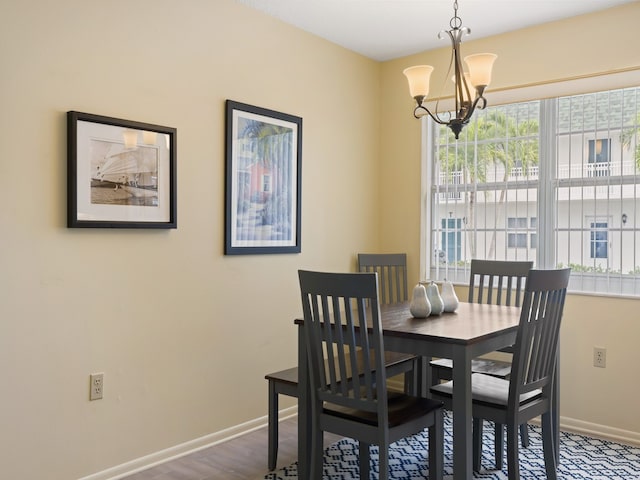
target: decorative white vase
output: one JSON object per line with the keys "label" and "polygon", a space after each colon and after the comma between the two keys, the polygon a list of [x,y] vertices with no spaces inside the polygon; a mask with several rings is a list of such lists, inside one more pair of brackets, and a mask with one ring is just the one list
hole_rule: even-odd
{"label": "decorative white vase", "polygon": [[442,291],[441,296],[443,300],[445,312],[455,312],[459,305],[459,300],[455,292],[452,282],[445,279],[442,285]]}
{"label": "decorative white vase", "polygon": [[442,298],[439,292],[438,286],[432,281],[426,288],[427,292],[427,297],[431,305],[431,314],[436,315],[441,315],[444,310],[444,303]]}
{"label": "decorative white vase", "polygon": [[418,283],[413,290],[413,294],[412,299],[410,305],[410,312],[413,317],[418,318],[425,318],[429,316],[431,312],[431,306],[429,300],[427,296],[427,292],[424,286]]}

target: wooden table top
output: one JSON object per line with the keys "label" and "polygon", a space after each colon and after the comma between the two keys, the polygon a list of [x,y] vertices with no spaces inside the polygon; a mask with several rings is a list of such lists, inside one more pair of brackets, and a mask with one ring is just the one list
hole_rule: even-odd
{"label": "wooden table top", "polygon": [[[521,309],[516,307],[460,302],[458,309],[452,313],[444,313],[439,316],[430,316],[426,318],[414,318],[409,311],[410,302],[381,305],[380,312],[384,336],[418,339],[453,344],[470,345],[489,338],[518,330]],[[298,318],[293,322],[297,325],[304,324],[304,319]]]}
{"label": "wooden table top", "polygon": [[439,316],[431,316],[422,319],[414,318],[409,311],[409,302],[394,304],[382,305],[380,309],[384,336],[407,337],[427,337],[431,340],[452,343],[470,344],[509,331],[517,330],[520,318],[521,309],[517,307],[511,307],[461,302],[455,313],[444,313]]}

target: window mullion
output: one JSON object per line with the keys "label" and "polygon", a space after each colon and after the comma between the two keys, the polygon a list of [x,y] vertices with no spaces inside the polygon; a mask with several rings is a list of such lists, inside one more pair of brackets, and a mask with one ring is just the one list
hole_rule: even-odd
{"label": "window mullion", "polygon": [[[424,279],[429,279],[432,265],[432,259],[434,250],[431,246],[436,245],[435,240],[437,229],[432,219],[432,209],[435,204],[434,200],[436,195],[433,190],[435,169],[436,169],[435,152],[435,132],[436,124],[429,118],[423,118],[421,121],[422,135],[421,149],[422,163],[421,176],[422,186],[421,190],[422,206],[420,232],[420,255],[423,260],[419,278]],[[439,262],[433,262],[437,268]]]}
{"label": "window mullion", "polygon": [[538,231],[537,268],[553,268],[556,263],[555,255],[557,206],[557,150],[556,146],[557,114],[557,99],[552,99],[541,100],[539,127],[539,169],[538,202],[537,212],[538,220]]}

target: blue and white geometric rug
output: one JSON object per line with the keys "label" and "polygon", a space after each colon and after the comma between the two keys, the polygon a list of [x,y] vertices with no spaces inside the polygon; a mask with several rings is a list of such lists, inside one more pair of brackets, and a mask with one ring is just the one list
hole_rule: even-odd
{"label": "blue and white geometric rug", "polygon": [[[572,433],[560,432],[560,463],[558,467],[558,479],[567,480],[627,480],[640,479],[640,448],[588,437]],[[427,434],[425,432],[393,443],[390,449],[390,479],[400,480],[428,479]],[[358,453],[357,442],[351,439],[343,439],[327,448],[324,457],[324,480],[359,480]],[[521,480],[546,480],[542,448],[541,428],[529,424],[530,444],[529,448],[520,448],[520,472]],[[475,473],[474,478],[489,480],[508,480],[505,451],[503,470],[494,470],[493,445],[494,437],[492,424],[485,424],[483,442],[483,470],[479,473]],[[445,452],[444,467],[445,479],[451,479],[453,473],[451,432],[452,428],[451,415],[445,415]],[[264,480],[285,480],[298,479],[296,463],[265,476]],[[378,477],[377,447],[372,447],[371,453],[372,465],[371,469]]]}

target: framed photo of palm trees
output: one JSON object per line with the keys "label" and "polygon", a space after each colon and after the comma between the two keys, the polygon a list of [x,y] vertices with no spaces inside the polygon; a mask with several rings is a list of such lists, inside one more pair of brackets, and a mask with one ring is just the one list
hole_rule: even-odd
{"label": "framed photo of palm trees", "polygon": [[249,254],[299,253],[301,248],[301,175],[302,118],[296,116],[233,101],[226,100],[226,173],[225,212],[225,255]]}

